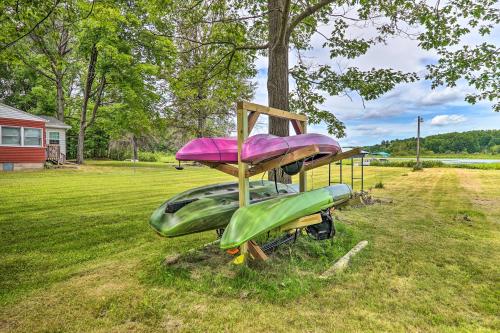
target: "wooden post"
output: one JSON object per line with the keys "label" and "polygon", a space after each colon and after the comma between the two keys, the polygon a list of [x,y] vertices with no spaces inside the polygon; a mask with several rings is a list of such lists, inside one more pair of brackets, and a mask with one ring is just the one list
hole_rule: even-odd
{"label": "wooden post", "polygon": [[417,167],[420,167],[420,129],[421,125],[419,125],[423,122],[423,118],[420,116],[418,116],[417,121],[417,138],[416,157],[416,163]]}
{"label": "wooden post", "polygon": [[[241,157],[243,145],[244,142],[248,136],[248,122],[247,111],[242,107],[238,103],[237,110],[237,126],[238,148],[238,168],[239,202],[239,207],[243,207],[249,204],[249,181],[246,174],[247,174],[248,166],[247,164],[242,162]],[[245,243],[240,246],[240,254],[246,256],[247,254],[248,247],[246,243]]]}
{"label": "wooden post", "polygon": [[[305,192],[307,189],[307,179],[306,172],[303,168],[300,172],[299,177],[299,191],[301,192]],[[302,121],[300,122],[302,129],[302,134],[306,134],[307,132],[307,121]]]}

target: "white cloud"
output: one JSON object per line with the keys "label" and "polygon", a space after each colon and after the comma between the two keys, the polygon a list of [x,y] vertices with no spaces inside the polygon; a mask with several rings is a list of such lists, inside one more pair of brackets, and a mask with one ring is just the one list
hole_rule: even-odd
{"label": "white cloud", "polygon": [[432,106],[446,104],[459,101],[463,103],[466,93],[463,89],[455,89],[447,87],[448,88],[437,90],[432,90],[421,99],[419,103],[421,105],[428,106]]}
{"label": "white cloud", "polygon": [[462,123],[466,121],[468,119],[464,117],[465,116],[454,114],[450,115],[438,115],[434,117],[431,121],[431,126],[445,126],[449,125]]}
{"label": "white cloud", "polygon": [[[399,84],[394,89],[375,100],[362,100],[355,92],[350,93],[350,98],[343,96],[329,96],[323,91],[326,102],[320,107],[331,112],[345,124],[347,137],[338,140],[344,145],[364,145],[379,142],[383,139],[405,138],[416,136],[416,115],[424,116],[426,120],[422,128],[422,136],[454,131],[463,131],[475,129],[499,128],[499,116],[491,112],[491,102],[481,101],[473,106],[464,101],[466,94],[474,92],[474,88],[469,87],[463,80],[459,80],[456,87],[440,87],[431,91],[430,82],[423,79],[427,71],[424,65],[437,62],[438,56],[436,52],[422,50],[418,45],[418,41],[402,37],[390,38],[386,44],[380,44],[373,47],[364,55],[355,59],[331,58],[327,47],[323,48],[324,38],[315,33],[310,50],[303,52],[302,57],[309,65],[328,64],[334,69],[354,66],[366,71],[372,68],[390,68],[407,72],[416,72],[422,80],[413,83]],[[258,56],[255,62],[256,68],[260,70],[259,74],[253,81],[258,85],[254,102],[267,104],[267,56]],[[352,27],[348,32],[349,38],[372,37],[376,30],[370,26]],[[327,134],[326,125],[310,125],[309,131]],[[497,27],[488,41],[499,44],[500,28]],[[296,52],[290,52],[289,57],[290,68],[298,62]],[[328,36],[332,29],[332,25],[319,26],[319,31]],[[267,131],[267,124],[263,119],[257,130]],[[478,44],[484,37],[466,40],[471,44]],[[290,78],[290,90],[294,90],[295,82]]]}
{"label": "white cloud", "polygon": [[352,129],[353,132],[356,132],[361,135],[380,135],[389,133],[392,131],[388,128],[383,126],[371,125],[360,125],[356,126],[353,126]]}
{"label": "white cloud", "polygon": [[374,109],[367,110],[363,115],[362,118],[365,119],[374,119],[385,118],[387,117],[400,115],[404,113],[405,111],[404,109],[398,106],[394,105],[390,105],[390,106],[381,107]]}

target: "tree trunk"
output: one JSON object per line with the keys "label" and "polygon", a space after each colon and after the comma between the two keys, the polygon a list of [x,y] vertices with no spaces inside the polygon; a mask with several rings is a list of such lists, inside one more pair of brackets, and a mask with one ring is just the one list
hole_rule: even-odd
{"label": "tree trunk", "polygon": [[[288,17],[288,13],[283,13],[285,10],[285,0],[268,0],[269,16],[269,56],[267,88],[268,92],[268,106],[284,110],[289,109],[288,52],[288,42],[285,37],[281,34],[283,25],[288,23],[282,21]],[[278,136],[289,136],[289,121],[285,119],[269,117],[269,133]],[[274,169],[278,171],[277,176],[277,180],[284,183],[291,183],[291,177],[285,174],[279,169]],[[274,175],[272,172],[268,174],[270,180],[274,180]]]}
{"label": "tree trunk", "polygon": [[[92,48],[89,60],[88,68],[87,73],[87,78],[85,83],[83,100],[80,118],[80,122],[78,139],[77,150],[77,158],[76,160],[77,164],[83,164],[84,160],[84,148],[85,132],[87,128],[87,112],[88,104],[91,94],[92,86],[95,78],[96,72],[96,67],[98,52],[95,43]],[[95,119],[95,111],[97,106],[99,102],[94,106],[93,119]],[[99,92],[100,95],[102,93],[102,89]],[[101,81],[102,83],[105,81]]]}
{"label": "tree trunk", "polygon": [[138,146],[137,139],[135,135],[132,136],[133,154],[133,159],[134,161],[138,161]]}
{"label": "tree trunk", "polygon": [[85,131],[85,127],[83,127],[80,125],[78,138],[77,149],[77,158],[76,160],[77,164],[83,164],[84,160],[84,149]]}
{"label": "tree trunk", "polygon": [[200,113],[198,116],[198,121],[197,136],[198,138],[202,138],[204,135],[205,126],[206,120],[203,114]]}
{"label": "tree trunk", "polygon": [[64,122],[64,95],[63,82],[63,78],[62,76],[60,77],[56,77],[56,81],[57,99],[56,103],[57,105],[57,119],[63,122]]}

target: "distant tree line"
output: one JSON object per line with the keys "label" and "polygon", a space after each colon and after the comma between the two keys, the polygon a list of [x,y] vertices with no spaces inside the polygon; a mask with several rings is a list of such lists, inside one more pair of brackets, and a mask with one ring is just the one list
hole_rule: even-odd
{"label": "distant tree line", "polygon": [[[421,147],[423,153],[447,154],[456,153],[481,153],[500,154],[500,130],[475,130],[473,131],[448,133],[429,136],[421,139]],[[365,147],[368,151],[373,152],[385,151],[395,155],[410,155],[415,153],[416,149],[416,137],[411,138],[390,140],[384,140],[379,144]]]}

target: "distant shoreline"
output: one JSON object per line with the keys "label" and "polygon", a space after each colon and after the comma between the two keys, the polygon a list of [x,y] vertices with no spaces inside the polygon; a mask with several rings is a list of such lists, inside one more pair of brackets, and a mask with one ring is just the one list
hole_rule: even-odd
{"label": "distant shoreline", "polygon": [[[471,159],[492,160],[500,160],[500,154],[422,154],[420,158],[431,159]],[[416,159],[416,155],[392,155],[388,158],[393,158]]]}

